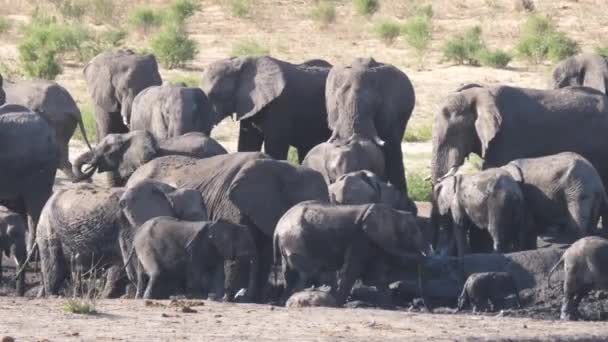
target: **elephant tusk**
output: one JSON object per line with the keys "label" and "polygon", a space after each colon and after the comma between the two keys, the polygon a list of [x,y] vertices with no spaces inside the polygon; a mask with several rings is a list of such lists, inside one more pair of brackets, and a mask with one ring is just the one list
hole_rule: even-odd
{"label": "elephant tusk", "polygon": [[377,145],[381,147],[385,145],[387,143],[380,138],[381,137],[375,136],[373,139],[373,140]]}

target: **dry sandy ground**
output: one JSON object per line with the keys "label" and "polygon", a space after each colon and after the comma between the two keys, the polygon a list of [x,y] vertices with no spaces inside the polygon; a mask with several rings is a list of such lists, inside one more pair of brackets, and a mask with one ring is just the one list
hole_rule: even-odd
{"label": "dry sandy ground", "polygon": [[161,341],[191,340],[200,341],[367,341],[404,341],[523,340],[608,340],[608,327],[605,323],[544,321],[516,318],[464,315],[432,314],[362,309],[340,309],[318,308],[290,309],[260,305],[214,303],[210,301],[198,301],[190,308],[197,312],[184,313],[179,305],[171,305],[169,301],[154,302],[147,306],[143,300],[110,300],[98,302],[96,306],[99,313],[95,315],[82,315],[67,313],[62,309],[65,299],[31,300],[0,297],[0,336],[7,335],[26,341]]}

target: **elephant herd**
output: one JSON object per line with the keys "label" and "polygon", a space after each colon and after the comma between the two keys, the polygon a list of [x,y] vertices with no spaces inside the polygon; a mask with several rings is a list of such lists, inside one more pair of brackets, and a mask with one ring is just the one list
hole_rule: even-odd
{"label": "elephant herd", "polygon": [[[536,249],[538,236],[556,234],[572,241],[599,233],[598,222],[608,220],[608,200],[604,186],[608,180],[608,60],[598,55],[579,55],[564,61],[554,69],[550,90],[468,84],[449,94],[434,117],[432,142],[431,179],[433,185],[430,221],[419,217],[416,205],[408,196],[401,141],[415,104],[414,88],[407,75],[394,66],[359,57],[347,65],[335,66],[318,58],[297,65],[267,56],[226,58],[209,64],[202,73],[200,88],[163,83],[154,55],[140,55],[128,49],[97,54],[83,70],[95,114],[97,144],[76,158],[73,166],[68,159],[68,143],[77,126],[88,143],[79,109],[66,89],[51,81],[0,81],[0,164],[0,249],[17,260],[17,294],[24,295],[26,263],[39,259],[42,278],[38,296],[66,294],[66,284],[76,273],[86,274],[90,265],[105,271],[104,297],[164,298],[181,293],[197,297],[214,296],[225,300],[284,303],[295,292],[311,286],[329,285],[332,299],[339,306],[347,302],[358,280],[386,292],[395,280],[387,276],[386,267],[413,268],[427,258],[488,252],[501,253]],[[607,285],[594,263],[608,263],[608,251],[591,252],[595,257],[577,261],[586,249],[577,245],[587,237],[574,244],[577,250],[563,257],[566,270],[585,262],[572,277],[582,277],[582,269],[596,273],[579,281],[566,281],[562,317],[575,318],[578,302],[590,289]],[[239,123],[238,152],[229,153],[209,135],[217,123],[234,114]],[[471,152],[483,157],[482,171],[466,174],[456,172]],[[53,189],[57,168],[76,184]],[[300,165],[286,162],[289,146],[296,147]],[[108,184],[93,183],[94,173],[108,174]],[[476,287],[472,279],[462,292],[469,297]],[[487,275],[473,278],[500,280],[509,275]],[[601,243],[589,243],[594,251],[602,248]]]}

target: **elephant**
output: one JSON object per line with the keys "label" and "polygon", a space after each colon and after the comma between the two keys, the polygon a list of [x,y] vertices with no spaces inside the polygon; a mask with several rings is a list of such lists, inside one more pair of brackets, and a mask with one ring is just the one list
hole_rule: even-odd
{"label": "elephant", "polygon": [[550,279],[553,272],[562,264],[564,265],[564,272],[563,295],[560,318],[564,320],[574,320],[578,318],[578,307],[581,301],[591,290],[598,289],[608,289],[608,240],[597,236],[588,236],[580,239],[570,246],[551,270],[547,278],[548,286],[550,288]]}
{"label": "elephant", "polygon": [[594,167],[584,157],[572,152],[564,152],[543,157],[516,159],[501,168],[506,171],[518,182],[522,190],[528,212],[528,219],[532,219],[534,224],[541,226],[540,231],[544,227],[551,225],[560,225],[566,228],[567,232],[573,234],[578,238],[595,234],[600,215],[608,221],[608,202],[604,186],[600,177]]}
{"label": "elephant", "polygon": [[60,160],[59,169],[70,179],[76,178],[72,172],[72,165],[69,160],[69,142],[77,127],[77,125],[89,150],[91,149],[82,119],[80,110],[71,95],[65,88],[53,81],[39,80],[25,80],[13,83],[4,82],[4,90],[6,94],[6,102],[21,105],[43,116],[54,130],[55,134],[55,140],[60,148]]}
{"label": "elephant", "polygon": [[[133,172],[142,165],[155,158],[168,155],[181,155],[202,158],[228,153],[221,145],[213,139],[198,132],[192,132],[179,136],[163,140],[156,139],[153,134],[147,131],[133,131],[123,134],[109,134],[91,151],[83,153],[74,162],[74,172],[77,182],[92,177],[95,172],[106,172],[110,171],[116,173],[113,178],[116,185],[124,185]],[[82,171],[84,164],[89,165],[86,171]]]}
{"label": "elephant", "polygon": [[221,220],[215,221],[180,221],[174,218],[161,216],[149,220],[140,227],[135,234],[133,241],[133,249],[137,254],[140,265],[137,272],[138,284],[138,294],[143,291],[143,272],[150,277],[143,298],[163,299],[174,293],[176,285],[185,289],[187,293],[197,297],[203,297],[205,287],[204,282],[210,278],[209,271],[217,267],[224,259],[229,260],[240,258],[245,258],[254,264],[256,256],[255,243],[248,229],[244,226]]}
{"label": "elephant", "polygon": [[[608,128],[608,100],[605,95],[594,89],[583,87],[573,87],[551,90],[541,90],[500,85],[496,86],[487,86],[469,85],[449,95],[434,117],[432,144],[431,173],[431,183],[436,184],[439,177],[445,174],[453,167],[462,165],[468,154],[475,153],[483,158],[483,169],[502,166],[516,159],[540,157],[567,151],[578,153],[589,161],[597,170],[605,185],[608,181],[608,156],[602,147],[608,142],[608,137],[605,133]],[[437,242],[439,220],[436,201],[434,199],[431,217],[431,225],[434,229],[434,242]]]}
{"label": "elephant", "polygon": [[12,104],[6,104],[0,107],[0,141],[8,142],[0,150],[0,202],[21,215],[28,224],[28,230],[27,247],[29,252],[34,244],[36,235],[36,226],[42,209],[46,201],[51,195],[60,158],[60,149],[55,139],[55,132],[45,119],[25,107]]}
{"label": "elephant", "polygon": [[[68,261],[76,260],[79,267],[93,265],[101,269],[107,269],[108,277],[122,267],[124,257],[130,248],[134,229],[151,218],[162,215],[173,216],[182,219],[192,218],[197,219],[207,217],[201,195],[194,191],[177,190],[165,184],[153,184],[155,188],[146,183],[134,185],[129,192],[122,188],[109,188],[88,184],[76,184],[55,192],[44,206],[38,227],[39,233],[36,239],[40,255],[44,291],[45,295],[57,295],[68,275]],[[114,297],[120,293],[119,284],[108,282],[103,292],[103,297]],[[134,273],[127,268],[127,275],[134,281]],[[198,211],[191,208],[198,205]]]}
{"label": "elephant", "polygon": [[3,89],[3,83],[4,81],[2,76],[0,73],[0,106],[2,106],[6,101],[6,95]]}
{"label": "elephant", "polygon": [[[12,255],[15,261],[16,269],[21,270],[25,265],[27,253],[26,248],[26,234],[27,230],[25,222],[21,216],[9,209],[3,206],[0,206],[0,284],[2,280],[2,251],[8,259]],[[24,272],[19,272],[16,284],[16,291],[19,296],[23,296],[25,292],[25,276]]]}
{"label": "elephant", "polygon": [[[210,220],[223,219],[230,222],[245,225],[250,229],[256,243],[256,247],[259,254],[259,264],[255,288],[248,291],[248,295],[253,301],[262,302],[271,288],[268,283],[272,257],[272,237],[276,224],[284,213],[294,205],[300,202],[315,199],[329,203],[327,186],[319,173],[305,167],[293,165],[286,161],[278,161],[263,153],[257,152],[237,152],[198,160],[182,156],[167,156],[155,159],[139,168],[131,177],[127,183],[127,188],[143,179],[152,179],[163,182],[178,188],[188,188],[200,191],[207,206]],[[243,263],[233,265],[235,274],[246,273]]]}
{"label": "elephant", "polygon": [[151,86],[141,91],[134,99],[131,112],[127,120],[130,130],[148,130],[158,141],[182,135],[189,132],[200,132],[209,136],[214,125],[218,121],[206,96],[201,89],[164,84],[160,86]]}
{"label": "elephant", "polygon": [[[457,246],[457,250],[460,257],[471,252],[485,252],[480,242],[475,240],[476,229],[487,230],[493,241],[493,250],[498,253],[536,248],[536,233],[526,225],[525,214],[525,202],[523,193],[519,185],[508,172],[498,168],[490,168],[473,174],[461,175],[455,175],[456,169],[452,169],[448,174],[438,180],[433,189],[434,194],[440,215],[449,215],[453,224],[452,230]],[[471,241],[467,242],[467,229],[472,223],[475,227],[468,229]]]}
{"label": "elephant", "polygon": [[394,66],[389,64],[380,63],[371,58],[360,58],[355,60],[349,65],[332,68],[327,78],[326,93],[326,102],[328,117],[328,124],[333,133],[329,141],[346,141],[352,136],[356,134],[373,141],[381,148],[384,154],[386,175],[389,182],[405,193],[407,192],[401,142],[408,122],[415,105],[415,96],[413,87],[407,75]]}
{"label": "elephant", "polygon": [[329,288],[316,288],[311,288],[302,290],[304,291],[297,292],[290,296],[285,303],[285,307],[291,308],[314,307],[337,307],[336,301],[332,294],[330,293]]}
{"label": "elephant", "polygon": [[474,312],[478,309],[485,309],[489,301],[492,307],[491,311],[495,311],[499,308],[503,308],[505,297],[511,295],[515,295],[517,307],[521,307],[519,295],[513,276],[506,272],[483,272],[481,273],[474,273],[469,276],[464,284],[462,292],[458,300],[458,311],[462,310],[466,305],[471,304]]}
{"label": "elephant", "polygon": [[553,69],[549,83],[549,88],[556,89],[571,86],[583,86],[593,88],[603,93],[608,95],[608,57],[599,55],[600,54],[584,53],[567,58],[556,65]]}
{"label": "elephant", "polygon": [[346,141],[326,142],[318,145],[311,149],[302,162],[302,165],[313,169],[321,173],[328,185],[334,183],[338,178],[347,173],[362,170],[368,170],[385,179],[385,163],[382,150],[370,140],[364,139],[357,137],[352,137]]}
{"label": "elephant", "polygon": [[345,205],[338,206],[313,200],[300,203],[294,206],[283,215],[277,224],[273,239],[274,257],[275,268],[281,266],[285,283],[283,296],[289,296],[300,282],[308,283],[316,281],[322,272],[338,272],[337,287],[334,291],[334,296],[338,305],[343,305],[351,291],[355,281],[365,275],[375,260],[387,255],[406,263],[418,260],[428,250],[423,234],[414,217],[411,213],[399,211],[383,204]]}
{"label": "elephant", "polygon": [[369,171],[354,171],[346,174],[340,177],[332,184],[328,186],[329,194],[331,202],[335,204],[355,204],[378,203],[384,203],[398,210],[409,211],[415,216],[417,215],[417,208],[414,202],[406,195],[397,189],[392,185],[384,182],[381,178]]}
{"label": "elephant", "polygon": [[323,60],[314,60],[299,64],[292,64],[267,56],[259,57],[235,57],[219,60],[208,66],[203,73],[201,87],[208,97],[219,120],[236,113],[236,119],[240,121],[238,151],[243,152],[261,151],[262,144],[266,153],[275,159],[286,160],[290,144],[297,149],[300,163],[313,147],[327,140],[331,133],[327,125],[327,114],[325,104],[325,84],[331,65]]}

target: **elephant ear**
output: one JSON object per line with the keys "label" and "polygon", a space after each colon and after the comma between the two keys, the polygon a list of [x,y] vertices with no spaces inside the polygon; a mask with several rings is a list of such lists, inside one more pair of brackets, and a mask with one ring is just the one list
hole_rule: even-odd
{"label": "elephant ear", "polygon": [[519,183],[523,183],[524,181],[524,177],[523,172],[519,166],[513,162],[511,162],[506,165],[500,168],[508,172],[515,181]]}
{"label": "elephant ear", "polygon": [[112,80],[112,76],[110,68],[106,66],[101,66],[96,64],[94,59],[86,65],[84,72],[89,93],[95,104],[105,111],[110,112],[116,112],[120,109],[120,104],[118,100],[115,96],[115,89]]}
{"label": "elephant ear", "polygon": [[452,203],[456,198],[456,181],[455,176],[451,176],[444,179],[439,183],[435,186],[434,192],[434,196],[436,199],[440,215],[446,215],[452,207]]}
{"label": "elephant ear", "polygon": [[268,236],[272,236],[277,222],[289,207],[289,199],[281,184],[279,172],[281,171],[279,165],[280,161],[270,160],[253,160],[244,164],[240,171],[236,175],[233,182],[228,191],[228,196],[231,202],[237,206],[259,228]]}
{"label": "elephant ear", "polygon": [[244,61],[241,71],[240,82],[236,92],[236,113],[239,120],[250,118],[258,113],[271,102],[281,95],[285,88],[286,82],[284,73],[277,61],[269,57],[250,58]]}
{"label": "elephant ear", "polygon": [[399,255],[404,252],[404,247],[407,247],[406,240],[408,238],[402,230],[403,225],[399,224],[396,219],[395,210],[384,204],[370,204],[365,211],[361,219],[361,226],[363,231],[370,239],[373,243],[385,251],[393,255]]}
{"label": "elephant ear", "polygon": [[[608,76],[605,71],[601,70],[596,70],[599,68],[595,67],[585,70],[583,78],[583,84],[581,85],[588,87],[596,89],[605,94],[607,94],[608,80],[605,78]],[[604,66],[604,69],[608,67]]]}
{"label": "elephant ear", "polygon": [[167,194],[167,196],[173,208],[175,213],[180,220],[191,221],[204,221],[208,220],[207,210],[200,192],[192,189],[179,189]]}
{"label": "elephant ear", "polygon": [[492,142],[495,138],[499,131],[502,123],[502,117],[496,105],[496,99],[485,89],[481,89],[475,100],[475,104],[477,113],[477,117],[475,123],[475,127],[482,146],[482,158],[485,158],[486,153]]}
{"label": "elephant ear", "polygon": [[135,184],[124,192],[119,200],[119,204],[124,214],[127,218],[130,224],[136,227],[141,225],[153,217],[164,216],[176,217],[171,201],[167,194],[166,190],[171,189],[168,185],[161,183],[161,186],[155,181],[144,180]]}

